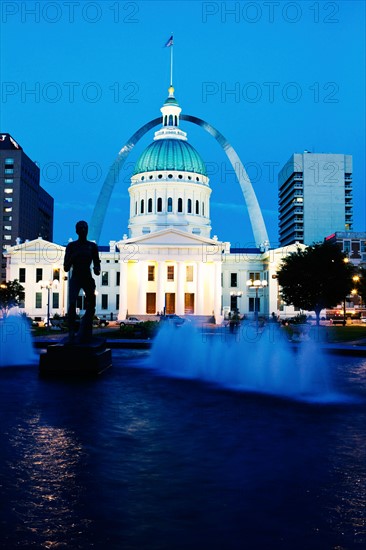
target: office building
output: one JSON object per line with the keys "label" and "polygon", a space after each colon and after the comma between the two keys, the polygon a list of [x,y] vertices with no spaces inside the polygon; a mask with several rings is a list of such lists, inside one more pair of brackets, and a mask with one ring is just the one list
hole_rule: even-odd
{"label": "office building", "polygon": [[278,175],[279,195],[279,238],[280,246],[285,246],[297,242],[307,245],[311,245],[316,242],[322,242],[325,236],[338,231],[353,231],[352,174],[352,156],[342,154],[314,153],[306,152],[293,154]]}
{"label": "office building", "polygon": [[[0,188],[2,208],[0,212],[1,232],[1,242],[2,254],[13,246],[17,243],[42,237],[50,242],[53,237],[53,219],[54,203],[53,199],[40,185],[40,171],[36,163],[31,160],[12,136],[8,133],[1,133],[0,138]],[[0,279],[5,281],[6,275],[6,268],[5,259],[2,255],[2,260]]]}

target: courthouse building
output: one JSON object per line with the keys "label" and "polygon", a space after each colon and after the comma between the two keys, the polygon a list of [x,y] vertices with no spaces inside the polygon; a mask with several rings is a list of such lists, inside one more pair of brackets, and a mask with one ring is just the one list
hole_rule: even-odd
{"label": "courthouse building", "polygon": [[[207,319],[214,316],[216,323],[221,322],[225,314],[236,310],[250,318],[257,312],[267,317],[272,314],[293,315],[294,310],[280,302],[276,273],[283,256],[297,249],[297,242],[285,248],[271,249],[268,243],[258,243],[256,248],[232,248],[230,243],[211,235],[210,203],[211,189],[204,161],[194,147],[188,142],[187,135],[180,127],[181,109],[174,95],[174,88],[170,87],[168,96],[161,110],[161,127],[155,132],[153,140],[145,149],[136,162],[129,189],[130,205],[130,216],[126,223],[128,231],[121,241],[110,241],[109,246],[99,246],[102,268],[101,276],[95,278],[97,286],[97,315],[121,320],[130,315],[137,315],[143,319],[163,313],[173,313]],[[63,259],[65,247],[40,238],[14,245],[7,250],[7,281],[18,279],[25,289],[24,310],[32,317],[58,314],[63,315],[67,310],[68,275],[63,272]],[[79,312],[83,313],[83,295],[79,299]]]}

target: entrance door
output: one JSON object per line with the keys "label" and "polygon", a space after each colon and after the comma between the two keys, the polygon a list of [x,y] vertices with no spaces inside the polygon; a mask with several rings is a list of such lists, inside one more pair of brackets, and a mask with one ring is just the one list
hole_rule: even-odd
{"label": "entrance door", "polygon": [[155,314],[156,312],[156,293],[147,293],[146,296],[146,313],[149,314]]}
{"label": "entrance door", "polygon": [[168,314],[174,314],[175,312],[175,293],[166,293],[165,296],[165,313]]}
{"label": "entrance door", "polygon": [[194,314],[194,293],[185,293],[185,314]]}

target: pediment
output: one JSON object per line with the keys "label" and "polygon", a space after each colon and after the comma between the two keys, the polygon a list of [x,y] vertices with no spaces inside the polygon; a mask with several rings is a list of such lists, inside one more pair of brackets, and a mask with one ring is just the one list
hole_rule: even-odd
{"label": "pediment", "polygon": [[15,254],[19,252],[26,253],[26,252],[45,251],[45,252],[49,251],[50,253],[53,251],[65,251],[65,246],[64,246],[44,240],[43,238],[39,237],[39,238],[23,242],[15,245],[9,248],[5,254]]}
{"label": "pediment", "polygon": [[182,246],[186,247],[208,245],[217,245],[221,243],[216,240],[173,229],[165,229],[160,231],[133,238],[122,240],[117,243],[118,248],[131,244],[151,246]]}

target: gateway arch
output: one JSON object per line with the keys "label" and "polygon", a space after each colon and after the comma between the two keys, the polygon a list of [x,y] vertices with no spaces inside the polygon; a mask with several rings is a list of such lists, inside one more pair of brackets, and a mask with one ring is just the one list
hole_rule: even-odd
{"label": "gateway arch", "polygon": [[[257,247],[269,246],[268,236],[261,210],[256,196],[248,175],[237,153],[224,136],[214,127],[202,119],[189,115],[180,114],[180,119],[193,123],[201,127],[216,139],[223,149],[227,156],[234,170],[241,188],[247,207],[254,238]],[[158,117],[145,124],[133,134],[119,152],[106,177],[95,206],[89,228],[89,239],[94,240],[98,243],[111,196],[116,182],[121,169],[130,152],[142,137],[151,129],[161,124],[161,117]]]}

